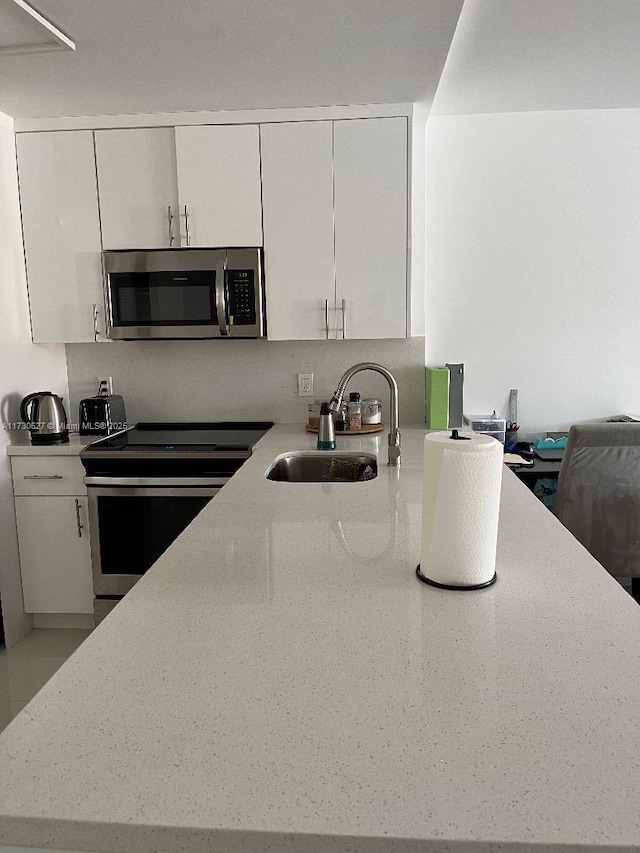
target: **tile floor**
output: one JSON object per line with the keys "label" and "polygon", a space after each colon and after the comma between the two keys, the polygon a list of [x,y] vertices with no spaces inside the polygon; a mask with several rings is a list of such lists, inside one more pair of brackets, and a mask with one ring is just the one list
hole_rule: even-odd
{"label": "tile floor", "polygon": [[79,629],[35,629],[9,650],[0,647],[0,732],[16,716],[60,667],[74,652],[89,635],[92,631]]}

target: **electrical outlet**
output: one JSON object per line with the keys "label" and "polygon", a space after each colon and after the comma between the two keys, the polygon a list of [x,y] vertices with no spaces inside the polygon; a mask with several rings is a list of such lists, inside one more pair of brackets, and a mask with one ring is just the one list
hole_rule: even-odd
{"label": "electrical outlet", "polygon": [[314,396],[314,384],[313,373],[298,373],[298,397],[305,397]]}
{"label": "electrical outlet", "polygon": [[98,390],[97,392],[98,396],[104,396],[113,394],[113,385],[111,376],[103,376],[97,378],[97,382]]}

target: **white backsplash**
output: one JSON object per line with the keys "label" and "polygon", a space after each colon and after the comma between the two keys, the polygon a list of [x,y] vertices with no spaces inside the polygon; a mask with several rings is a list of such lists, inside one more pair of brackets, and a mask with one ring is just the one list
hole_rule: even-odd
{"label": "white backsplash", "polygon": [[[272,420],[278,422],[303,422],[306,418],[307,398],[297,397],[297,372],[314,373],[314,398],[328,400],[342,374],[349,366],[362,361],[374,361],[382,364],[394,374],[399,386],[400,424],[424,423],[425,385],[424,337],[402,340],[282,342],[256,341],[156,341],[66,345],[71,413],[77,417],[79,399],[96,394],[96,376],[112,375],[114,392],[125,396],[128,421],[189,420]],[[384,421],[388,408],[388,386],[381,376],[370,371],[355,377],[348,389],[359,391],[364,397],[377,396],[382,400]]]}

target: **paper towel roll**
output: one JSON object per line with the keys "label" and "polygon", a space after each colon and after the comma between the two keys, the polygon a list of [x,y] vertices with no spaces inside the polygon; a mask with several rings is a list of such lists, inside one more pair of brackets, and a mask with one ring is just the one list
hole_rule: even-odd
{"label": "paper towel roll", "polygon": [[490,583],[495,575],[496,552],[500,495],[503,466],[503,448],[500,442],[488,436],[466,432],[459,432],[466,440],[452,438],[450,432],[439,432],[426,435],[424,443],[424,478],[422,544],[420,570],[423,578],[440,585],[467,588]]}

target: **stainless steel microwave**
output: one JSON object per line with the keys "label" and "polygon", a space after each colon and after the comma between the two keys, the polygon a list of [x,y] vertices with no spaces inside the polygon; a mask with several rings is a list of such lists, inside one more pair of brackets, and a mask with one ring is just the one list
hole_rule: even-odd
{"label": "stainless steel microwave", "polygon": [[213,249],[179,248],[162,250],[116,250],[103,252],[107,314],[107,337],[116,340],[235,338],[260,338],[266,336],[262,248],[241,248]]}

